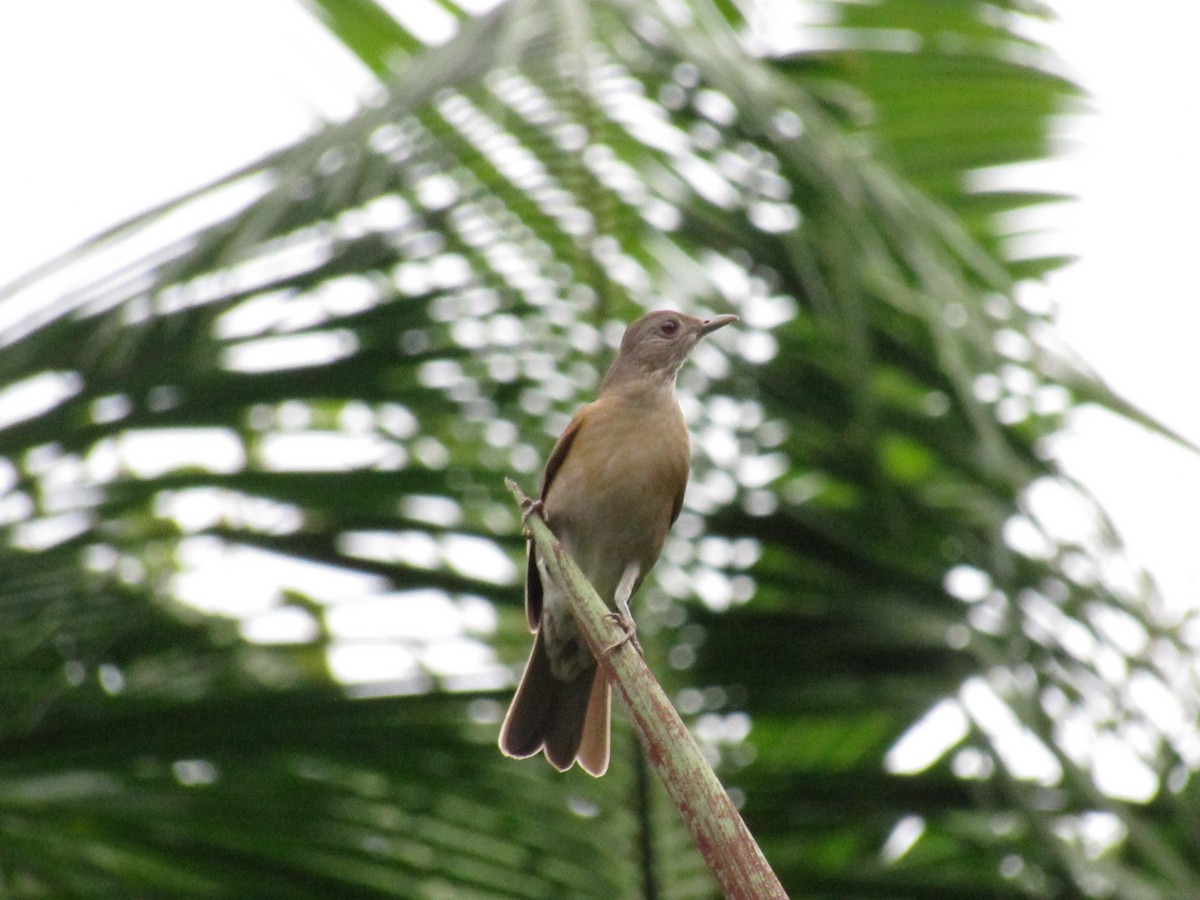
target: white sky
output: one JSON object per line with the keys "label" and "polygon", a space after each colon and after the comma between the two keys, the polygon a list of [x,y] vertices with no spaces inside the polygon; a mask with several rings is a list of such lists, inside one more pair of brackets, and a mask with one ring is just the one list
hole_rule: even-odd
{"label": "white sky", "polygon": [[[0,6],[0,285],[128,215],[217,177],[295,139],[319,117],[346,116],[370,79],[358,64],[332,42],[296,0],[216,0],[163,3],[158,0],[63,0]],[[1048,293],[1060,307],[1060,328],[1071,344],[1121,393],[1191,439],[1200,443],[1200,407],[1194,395],[1200,382],[1200,304],[1192,264],[1200,231],[1193,220],[1200,203],[1200,149],[1193,92],[1200,79],[1194,35],[1200,32],[1200,5],[1176,0],[1144,0],[1135,7],[1115,0],[1057,0],[1063,20],[1048,33],[1094,98],[1099,114],[1071,128],[1065,163],[1036,172],[1039,184],[1078,193],[1084,202],[1055,214],[1056,245],[1082,255],[1084,261],[1053,277]],[[1150,567],[1172,602],[1191,605],[1200,591],[1200,458],[1101,414],[1085,414],[1059,444],[1062,459],[1102,499],[1138,560]]]}
{"label": "white sky", "polygon": [[[1097,115],[1075,123],[1068,136],[1068,157],[1056,171],[1058,184],[1083,200],[1063,213],[1064,244],[1083,259],[1052,277],[1047,293],[1060,305],[1059,329],[1072,346],[1123,396],[1194,443],[1200,444],[1200,406],[1195,395],[1200,384],[1200,293],[1194,267],[1200,230],[1195,217],[1200,205],[1200,131],[1196,124],[1195,87],[1200,84],[1200,57],[1194,43],[1200,27],[1200,4],[1170,0],[1145,0],[1135,5],[1107,0],[1056,0],[1063,20],[1051,31],[1052,40],[1092,96]],[[1169,603],[1192,607],[1200,606],[1200,457],[1102,413],[1083,414],[1058,447],[1065,466],[1095,491],[1134,555],[1157,578]]]}

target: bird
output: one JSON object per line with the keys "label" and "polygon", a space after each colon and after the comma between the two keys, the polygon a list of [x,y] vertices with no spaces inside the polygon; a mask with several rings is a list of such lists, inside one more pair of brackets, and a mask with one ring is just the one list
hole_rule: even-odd
{"label": "bird", "polygon": [[[678,372],[699,340],[739,318],[731,314],[702,319],[665,309],[645,314],[629,324],[594,401],[580,408],[557,440],[544,467],[539,497],[533,505],[639,649],[628,603],[658,559],[668,533],[681,510],[690,467],[690,439],[675,391]],[[552,766],[566,772],[577,760],[583,770],[598,778],[607,771],[610,754],[611,687],[578,631],[565,594],[550,580],[535,545],[528,543],[524,606],[534,644],[500,732],[499,747],[506,756],[525,759],[542,751]]]}

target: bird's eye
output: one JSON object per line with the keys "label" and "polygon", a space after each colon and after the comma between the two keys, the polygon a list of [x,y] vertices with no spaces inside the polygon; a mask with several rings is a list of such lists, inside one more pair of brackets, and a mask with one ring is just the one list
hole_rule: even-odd
{"label": "bird's eye", "polygon": [[660,326],[660,331],[667,336],[673,336],[678,330],[679,326],[677,321],[668,319],[662,322]]}

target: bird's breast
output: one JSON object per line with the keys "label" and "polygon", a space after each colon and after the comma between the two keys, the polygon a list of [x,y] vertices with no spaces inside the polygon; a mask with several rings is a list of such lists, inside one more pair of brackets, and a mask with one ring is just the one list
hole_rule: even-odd
{"label": "bird's breast", "polygon": [[545,506],[549,523],[604,600],[611,602],[617,584],[629,563],[638,563],[643,577],[657,559],[670,526],[674,509],[686,486],[689,467],[689,442],[686,427],[672,392],[668,402],[621,403],[602,398],[586,408],[578,432],[546,495]]}

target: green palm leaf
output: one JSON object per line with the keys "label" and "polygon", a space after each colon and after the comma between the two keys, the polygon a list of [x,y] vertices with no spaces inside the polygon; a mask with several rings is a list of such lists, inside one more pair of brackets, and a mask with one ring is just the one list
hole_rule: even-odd
{"label": "green palm leaf", "polygon": [[[372,2],[309,4],[390,87],[381,103],[196,193],[122,225],[0,294],[4,307],[0,448],[0,618],[9,676],[0,690],[0,866],[13,896],[515,897],[712,896],[694,850],[627,742],[603,781],[502,759],[493,747],[507,669],[525,653],[518,519],[502,488],[505,474],[531,485],[547,448],[573,408],[590,395],[618,324],[650,305],[738,311],[744,324],[702,349],[680,383],[697,450],[689,502],[638,615],[650,659],[711,751],[791,896],[1188,896],[1197,892],[1187,742],[1129,702],[1129,686],[1175,694],[1188,723],[1197,709],[1179,624],[1155,612],[1143,585],[1113,576],[1119,553],[1103,519],[1056,470],[1042,448],[1072,405],[1086,400],[1137,415],[1046,339],[1046,320],[1015,302],[1015,282],[1057,261],[1007,258],[998,216],[1054,197],[966,189],[975,170],[1045,157],[1047,122],[1076,92],[1013,27],[1010,4],[829,4],[833,22],[764,48],[738,6],[512,1],[479,18],[440,3],[460,24],[453,39],[433,48]],[[1134,742],[1150,776],[1178,788],[1142,805],[1121,803],[1094,787],[1085,738]],[[1066,538],[1045,526],[1047,491],[1081,504],[1089,526]],[[368,653],[387,659],[392,681],[346,681]]]}

